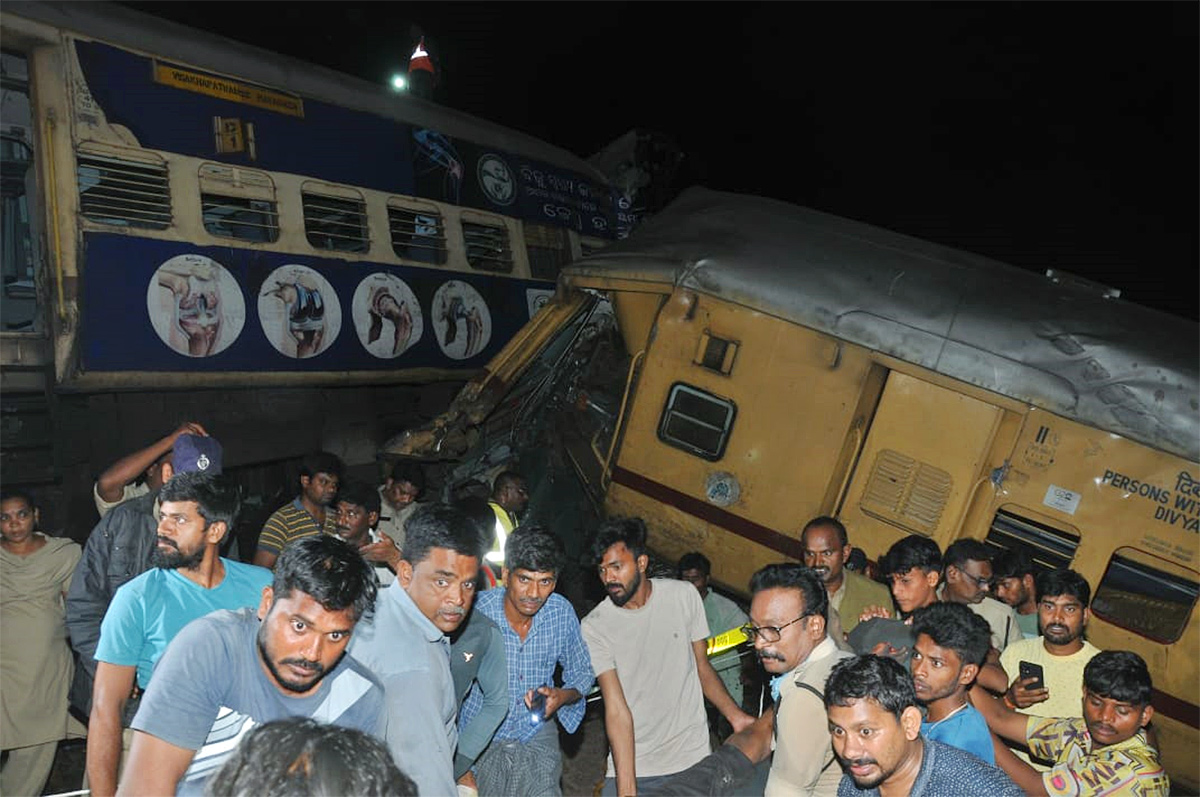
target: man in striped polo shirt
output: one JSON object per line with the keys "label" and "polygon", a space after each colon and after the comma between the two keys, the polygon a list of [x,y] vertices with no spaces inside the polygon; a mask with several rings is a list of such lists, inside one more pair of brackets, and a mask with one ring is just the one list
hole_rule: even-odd
{"label": "man in striped polo shirt", "polygon": [[298,540],[323,533],[335,534],[337,527],[335,513],[327,510],[335,499],[343,468],[340,459],[331,453],[319,451],[303,457],[300,474],[300,493],[294,500],[275,511],[268,519],[260,534],[253,564],[271,569],[278,557],[288,545]]}

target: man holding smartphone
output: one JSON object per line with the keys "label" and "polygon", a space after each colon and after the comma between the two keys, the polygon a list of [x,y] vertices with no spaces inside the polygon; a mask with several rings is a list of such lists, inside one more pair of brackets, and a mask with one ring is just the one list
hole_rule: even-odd
{"label": "man holding smartphone", "polygon": [[1035,582],[1041,636],[1013,643],[1000,654],[1001,666],[1014,679],[1004,697],[1005,703],[1020,713],[1050,717],[1077,717],[1085,665],[1100,651],[1083,638],[1089,616],[1090,588],[1086,580],[1074,570],[1060,569],[1039,573]]}

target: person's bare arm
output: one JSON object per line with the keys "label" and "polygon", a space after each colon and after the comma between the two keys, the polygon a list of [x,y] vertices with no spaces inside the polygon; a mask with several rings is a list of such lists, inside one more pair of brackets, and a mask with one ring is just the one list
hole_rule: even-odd
{"label": "person's bare arm", "polygon": [[697,670],[704,696],[712,703],[731,724],[735,732],[743,730],[753,724],[754,719],[736,704],[708,659],[706,640],[697,640],[692,643]]}
{"label": "person's bare arm", "polygon": [[1022,745],[1028,744],[1026,732],[1028,717],[1009,708],[999,699],[994,697],[977,684],[968,693],[971,703],[984,717],[992,733]]}
{"label": "person's bare arm", "polygon": [[278,555],[270,551],[261,548],[257,548],[255,553],[252,564],[272,570],[277,559]]}
{"label": "person's bare arm", "polygon": [[977,676],[976,682],[995,694],[1002,694],[1008,689],[1008,676],[1000,663],[999,654],[994,648],[990,648],[987,657]]}
{"label": "person's bare arm", "polygon": [[621,797],[632,797],[637,794],[636,781],[634,727],[632,715],[625,698],[616,669],[606,671],[596,676],[604,702],[605,720],[605,728],[612,756],[616,778],[617,794]]}
{"label": "person's bare arm", "polygon": [[117,793],[122,797],[161,797],[174,794],[178,783],[194,758],[195,750],[178,747],[154,736],[140,731],[134,731],[131,748]]}
{"label": "person's bare arm", "polygon": [[1040,773],[1028,764],[1017,757],[996,735],[992,733],[992,738],[996,765],[1006,773],[1028,797],[1046,797],[1047,793]]}
{"label": "person's bare arm", "polygon": [[750,725],[742,730],[735,733],[728,738],[725,743],[736,747],[754,763],[757,764],[766,759],[771,753],[771,745],[774,728],[775,707],[772,703],[767,710]]}
{"label": "person's bare arm", "polygon": [[118,772],[122,749],[122,713],[135,681],[136,667],[113,664],[101,661],[97,665],[93,691],[92,705],[88,723],[88,736],[86,750],[86,768],[91,793],[96,797],[111,797],[116,793]]}
{"label": "person's bare arm", "polygon": [[200,424],[193,422],[186,422],[169,434],[145,448],[122,457],[100,474],[97,480],[97,492],[103,500],[111,504],[122,498],[125,485],[134,481],[168,451],[172,448],[177,438],[183,434],[208,435]]}

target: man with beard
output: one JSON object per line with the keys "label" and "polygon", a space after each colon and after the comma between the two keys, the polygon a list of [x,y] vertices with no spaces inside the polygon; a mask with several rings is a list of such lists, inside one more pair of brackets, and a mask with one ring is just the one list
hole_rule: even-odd
{"label": "man with beard", "polygon": [[151,559],[154,568],[119,587],[101,625],[87,747],[87,775],[92,794],[104,796],[115,794],[123,743],[127,752],[130,733],[121,731],[134,712],[126,713],[127,701],[148,688],[154,666],[176,634],[192,620],[219,609],[233,610],[255,606],[271,580],[270,571],[219,557],[219,546],[235,522],[239,506],[236,488],[220,476],[186,472],[175,476],[161,489],[157,545]]}
{"label": "man with beard", "polygon": [[376,530],[380,515],[381,502],[379,492],[363,482],[348,482],[339,489],[335,515],[337,535],[357,550],[372,566],[381,586],[388,587],[395,579],[395,572],[400,560],[400,549],[392,539]]}
{"label": "man with beard", "polygon": [[1151,705],[1152,682],[1144,659],[1130,651],[1101,651],[1090,660],[1083,671],[1082,715],[1059,719],[1020,715],[990,696],[974,692],[972,697],[993,732],[1017,743],[1027,745],[1034,756],[1054,763],[1045,773],[1032,768],[1003,747],[996,747],[998,763],[1028,795],[1059,795],[1075,797],[1095,797],[1125,795],[1132,797],[1166,797],[1170,792],[1170,781],[1160,762],[1158,751],[1144,732],[1155,711]]}
{"label": "man with beard", "polygon": [[[1042,637],[1015,642],[1002,653],[1000,660],[1006,672],[1013,676],[1005,698],[1009,705],[1020,713],[1048,717],[1078,717],[1080,693],[1085,666],[1101,651],[1083,638],[1089,617],[1090,586],[1080,574],[1068,568],[1041,572],[1036,579],[1039,624],[1042,630]],[[1033,678],[1020,678],[1019,669],[1021,661],[1041,665],[1044,681],[1040,688],[1034,688]]]}
{"label": "man with beard", "polygon": [[382,686],[366,667],[345,654],[357,622],[371,609],[378,587],[367,563],[343,541],[324,534],[289,545],[277,561],[272,584],[263,589],[257,610],[217,611],[193,621],[180,631],[162,656],[132,724],[134,732],[130,753],[120,783],[121,795],[198,794],[251,727],[275,720],[299,715],[377,735],[381,731]]}
{"label": "man with beard", "polygon": [[755,721],[734,703],[706,656],[706,642],[709,632],[699,593],[689,584],[673,579],[647,579],[646,526],[640,518],[610,519],[600,526],[592,548],[608,597],[583,619],[582,629],[604,700],[606,733],[611,746],[603,795],[635,795],[639,788],[650,789],[665,777],[689,768],[709,755],[709,735],[703,700],[707,697],[738,732]]}
{"label": "man with beard", "polygon": [[1022,549],[1006,549],[995,556],[992,563],[994,590],[996,598],[1012,607],[1015,611],[1018,625],[1024,639],[1036,638],[1039,634],[1035,579],[1037,571],[1030,556]]}
{"label": "man with beard", "polygon": [[[554,591],[566,557],[561,541],[541,526],[518,526],[506,541],[503,589],[488,590],[479,598],[475,612],[488,618],[499,628],[504,640],[508,691],[507,716],[476,763],[474,773],[480,795],[561,795],[562,761],[557,724],[569,733],[577,731],[587,707],[582,699],[594,684],[593,671],[574,610],[570,603]],[[484,705],[484,698],[476,688],[464,703],[462,721],[466,726]],[[556,685],[555,670],[561,665],[561,685]]]}
{"label": "man with beard", "polygon": [[990,646],[990,628],[986,621],[961,604],[942,602],[918,610],[913,617],[913,630],[916,638],[910,664],[916,697],[927,710],[920,732],[927,738],[943,742],[973,754],[989,764],[995,764],[992,739],[984,717],[968,702],[967,693],[982,667]]}
{"label": "man with beard", "polygon": [[447,636],[460,627],[474,599],[483,544],[476,524],[460,510],[439,503],[420,507],[407,522],[405,543],[394,584],[380,591],[373,616],[361,625],[350,647],[351,654],[369,668],[385,686],[386,741],[397,765],[415,781],[421,794],[455,795],[454,754],[458,740],[457,723],[458,705],[450,668],[450,642]]}
{"label": "man with beard", "polygon": [[888,589],[884,585],[849,570],[845,566],[852,550],[845,527],[834,517],[822,516],[809,521],[802,530],[801,539],[804,551],[804,563],[818,574],[824,582],[830,605],[838,614],[843,632],[850,633],[858,623],[861,613],[870,606],[886,606],[891,603]]}
{"label": "man with beard", "polygon": [[300,493],[294,500],[278,509],[269,517],[260,533],[253,564],[272,569],[277,558],[286,547],[296,541],[323,533],[333,535],[336,531],[335,513],[328,511],[336,496],[343,468],[341,460],[330,452],[318,451],[305,456],[302,461],[299,479]]}
{"label": "man with beard", "polygon": [[845,771],[838,789],[838,796],[877,795],[884,797],[985,794],[991,797],[1016,797],[1024,794],[1003,772],[960,749],[920,735],[921,719],[911,675],[893,658],[866,655],[844,660],[834,667],[826,684],[824,700],[834,751]]}

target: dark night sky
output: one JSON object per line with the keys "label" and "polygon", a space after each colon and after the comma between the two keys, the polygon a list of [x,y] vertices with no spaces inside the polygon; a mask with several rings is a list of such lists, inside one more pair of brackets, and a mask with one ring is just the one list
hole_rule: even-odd
{"label": "dark night sky", "polygon": [[406,64],[416,28],[423,31],[443,73],[436,101],[540,137],[585,157],[634,127],[666,132],[686,154],[680,182],[774,197],[975,252],[1034,270],[1056,267],[1120,288],[1124,298],[1194,319],[1200,314],[1198,135],[1200,2],[1133,2],[473,3],[209,2],[125,5],[381,83]]}

